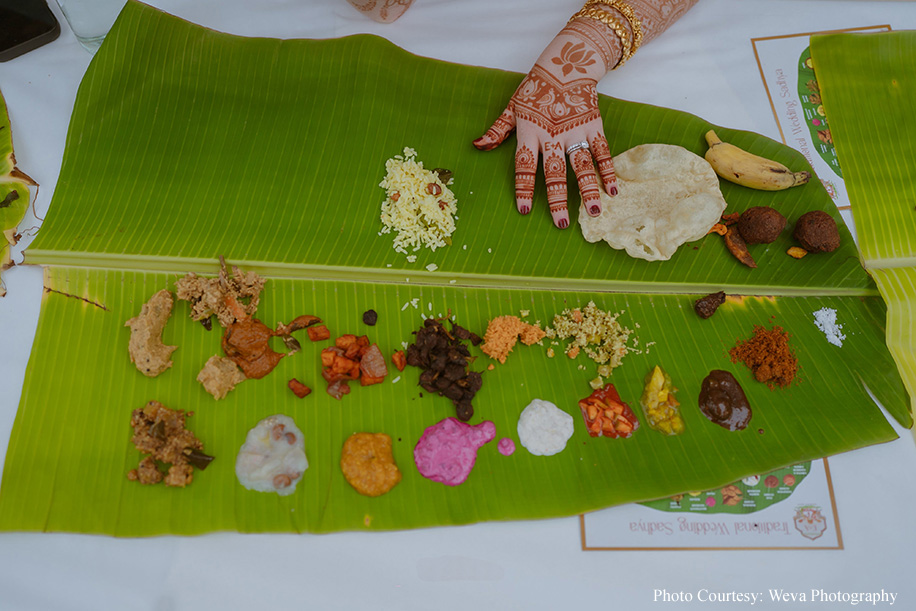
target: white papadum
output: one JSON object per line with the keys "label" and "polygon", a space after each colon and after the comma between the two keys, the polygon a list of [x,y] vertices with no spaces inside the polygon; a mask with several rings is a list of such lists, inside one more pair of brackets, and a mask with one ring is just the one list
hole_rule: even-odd
{"label": "white papadum", "polygon": [[580,204],[579,222],[586,240],[593,243],[604,239],[614,249],[624,249],[630,256],[651,261],[668,260],[681,244],[702,238],[720,218],[727,205],[720,191],[718,177],[706,160],[682,147],[664,144],[644,144],[623,152],[614,158],[618,195],[611,197],[601,191],[602,213],[597,217],[590,217]]}

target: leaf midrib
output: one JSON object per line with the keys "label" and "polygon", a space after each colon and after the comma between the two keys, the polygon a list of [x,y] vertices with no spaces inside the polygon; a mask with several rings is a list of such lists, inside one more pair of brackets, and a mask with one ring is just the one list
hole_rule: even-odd
{"label": "leaf midrib", "polygon": [[[408,284],[457,288],[501,288],[506,289],[673,295],[678,294],[696,295],[722,291],[734,295],[795,296],[859,296],[868,297],[880,295],[876,287],[790,286],[769,285],[765,287],[747,284],[680,283],[676,282],[603,280],[584,278],[565,278],[503,275],[436,270],[393,268],[388,269],[256,261],[228,261],[249,271],[253,271],[266,278],[290,278],[346,281],[381,284]],[[215,259],[130,255],[117,255],[49,250],[27,250],[24,263],[60,267],[96,269],[114,269],[126,271],[174,273],[179,276],[191,272],[216,275],[219,271],[219,262]]]}

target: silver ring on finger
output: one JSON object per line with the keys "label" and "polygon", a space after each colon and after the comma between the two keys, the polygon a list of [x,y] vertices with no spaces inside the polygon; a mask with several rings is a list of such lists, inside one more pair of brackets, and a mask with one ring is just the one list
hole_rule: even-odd
{"label": "silver ring on finger", "polygon": [[580,141],[582,142],[575,143],[569,146],[566,150],[567,155],[571,155],[575,152],[581,149],[589,150],[589,145],[587,141]]}

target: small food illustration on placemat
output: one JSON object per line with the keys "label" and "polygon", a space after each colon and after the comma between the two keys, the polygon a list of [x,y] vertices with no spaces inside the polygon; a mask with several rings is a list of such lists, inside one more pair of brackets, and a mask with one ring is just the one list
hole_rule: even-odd
{"label": "small food illustration on placemat", "polygon": [[662,499],[641,503],[641,505],[666,512],[747,514],[756,512],[789,498],[803,480],[811,471],[811,460],[760,475],[752,475],[717,489],[699,492],[689,492]]}

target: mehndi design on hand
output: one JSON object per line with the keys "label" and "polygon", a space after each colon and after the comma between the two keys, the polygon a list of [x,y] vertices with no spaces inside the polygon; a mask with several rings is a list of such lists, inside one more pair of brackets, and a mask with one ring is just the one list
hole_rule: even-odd
{"label": "mehndi design on hand", "polygon": [[651,40],[687,11],[698,0],[593,0],[584,7],[590,10],[577,13],[547,47],[511,98],[506,108],[484,135],[473,142],[477,148],[486,151],[498,147],[513,131],[517,131],[517,146],[515,158],[516,205],[519,213],[528,214],[532,209],[538,155],[542,157],[550,211],[555,225],[563,229],[569,225],[566,181],[566,155],[574,169],[586,212],[594,217],[601,213],[599,175],[604,189],[611,196],[616,195],[617,187],[612,155],[605,135],[598,105],[597,82],[610,70],[619,65],[626,45],[632,55],[641,39],[643,44]]}
{"label": "mehndi design on hand", "polygon": [[[500,144],[516,129],[518,142],[515,159],[516,203],[519,213],[528,214],[532,208],[538,155],[542,158],[549,208],[554,224],[561,229],[570,225],[567,201],[566,164],[568,147],[576,143],[588,144],[569,155],[588,214],[600,215],[601,207],[597,177],[599,173],[608,193],[616,193],[616,180],[611,156],[603,133],[594,73],[603,72],[611,51],[607,48],[595,49],[593,40],[601,38],[591,23],[577,23],[571,34],[556,39],[519,86],[506,108],[484,135],[473,143],[480,150],[491,150]],[[582,41],[577,35],[583,31],[591,32],[591,36]]]}

